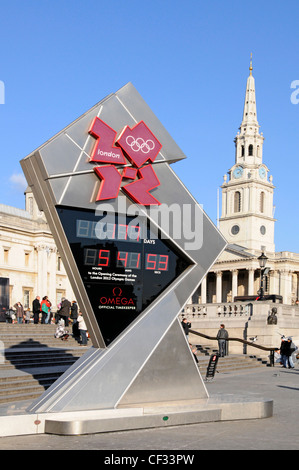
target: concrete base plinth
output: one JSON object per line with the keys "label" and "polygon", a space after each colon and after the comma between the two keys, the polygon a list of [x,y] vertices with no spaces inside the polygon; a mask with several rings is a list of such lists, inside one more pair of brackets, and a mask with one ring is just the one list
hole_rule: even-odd
{"label": "concrete base plinth", "polygon": [[253,396],[248,397],[240,395],[225,395],[219,394],[203,400],[193,400],[180,402],[157,403],[112,409],[51,413],[21,413],[12,415],[0,416],[0,436],[6,436],[36,434],[79,435],[130,430],[182,425],[232,420],[242,420],[268,418],[273,415],[273,401]]}

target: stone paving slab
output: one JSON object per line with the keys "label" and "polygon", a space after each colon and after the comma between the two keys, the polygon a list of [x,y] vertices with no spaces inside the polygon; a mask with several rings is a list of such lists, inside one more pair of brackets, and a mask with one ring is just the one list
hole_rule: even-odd
{"label": "stone paving slab", "polygon": [[[15,437],[0,437],[0,450],[11,449],[17,450],[26,449],[54,449],[103,450],[105,454],[111,455],[111,450],[171,450],[184,453],[197,450],[239,450],[276,450],[299,449],[299,409],[298,405],[299,393],[299,372],[298,368],[292,370],[284,369],[277,365],[273,368],[260,369],[240,374],[217,374],[213,381],[207,383],[207,388],[210,394],[239,394],[245,393],[249,396],[261,395],[274,401],[274,412],[272,418],[235,421],[213,422],[161,428],[102,433],[80,436],[61,436],[46,434],[24,436],[20,439]],[[14,414],[11,406],[10,414]]]}

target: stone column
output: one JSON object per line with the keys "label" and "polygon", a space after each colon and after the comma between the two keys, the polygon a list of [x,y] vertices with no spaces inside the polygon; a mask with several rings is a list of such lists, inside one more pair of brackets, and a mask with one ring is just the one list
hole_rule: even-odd
{"label": "stone column", "polygon": [[207,281],[206,276],[205,276],[202,281],[201,286],[201,303],[204,304],[206,303],[207,298],[206,293],[207,295]]}
{"label": "stone column", "polygon": [[269,293],[279,295],[279,272],[276,270],[271,270],[270,273],[270,289]]}
{"label": "stone column", "polygon": [[292,278],[292,272],[288,269],[283,269],[280,271],[281,287],[281,291],[280,293],[283,297],[283,303],[286,304],[291,304],[291,298]]}
{"label": "stone column", "polygon": [[216,303],[221,303],[222,301],[222,271],[216,271]]}
{"label": "stone column", "polygon": [[47,288],[47,251],[49,247],[41,243],[42,244],[38,244],[34,247],[37,252],[37,290],[36,295],[38,295],[42,298],[43,296],[48,295]]}
{"label": "stone column", "polygon": [[234,297],[238,295],[238,270],[236,269],[232,271],[232,302],[234,302]]}
{"label": "stone column", "polygon": [[255,269],[253,268],[249,268],[248,271],[248,295],[255,295],[254,288],[254,277]]}

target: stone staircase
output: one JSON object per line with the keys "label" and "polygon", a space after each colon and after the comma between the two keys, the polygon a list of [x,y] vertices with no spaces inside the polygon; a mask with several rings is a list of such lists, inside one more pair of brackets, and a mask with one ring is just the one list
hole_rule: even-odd
{"label": "stone staircase", "polygon": [[[33,400],[38,397],[68,368],[90,347],[90,340],[87,347],[80,347],[79,343],[70,335],[67,342],[54,338],[56,325],[12,324],[0,323],[0,405],[6,404],[12,402],[27,400]],[[69,329],[71,333],[71,326]]]}
{"label": "stone staircase", "polygon": [[[91,344],[90,339],[87,348],[79,346],[78,342],[70,336],[67,342],[54,338],[56,325],[12,324],[0,323],[0,370],[0,406],[19,401],[36,399],[80,357]],[[254,356],[238,355],[230,355],[223,358],[219,358],[215,376],[219,373],[223,374],[244,371],[259,367],[265,367],[269,362],[268,358],[259,358]],[[197,345],[197,353],[198,365],[203,378],[205,378],[210,355],[218,351],[212,350],[209,346]]]}
{"label": "stone staircase", "polygon": [[[256,368],[269,366],[269,359],[267,355],[263,356],[247,355],[232,354],[224,357],[219,357],[216,369],[216,373],[226,374],[236,372],[249,371]],[[198,365],[203,378],[205,378],[207,369],[211,355],[218,352],[218,349],[213,349],[206,345],[197,345],[197,352],[195,353],[198,361]]]}

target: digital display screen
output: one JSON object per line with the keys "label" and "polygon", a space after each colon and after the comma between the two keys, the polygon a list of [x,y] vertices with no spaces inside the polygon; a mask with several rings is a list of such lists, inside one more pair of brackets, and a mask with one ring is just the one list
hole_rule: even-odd
{"label": "digital display screen", "polygon": [[96,215],[94,211],[64,207],[57,207],[57,211],[61,221],[100,329],[106,344],[110,343],[133,321],[190,265],[190,261],[181,255],[176,247],[153,231],[148,221],[139,222],[136,218],[115,214]]}
{"label": "digital display screen", "polygon": [[76,220],[76,236],[79,238],[86,238],[103,240],[107,239],[112,240],[118,240],[132,242],[141,242],[140,235],[140,226],[135,225],[119,224],[107,222],[82,220]]}

